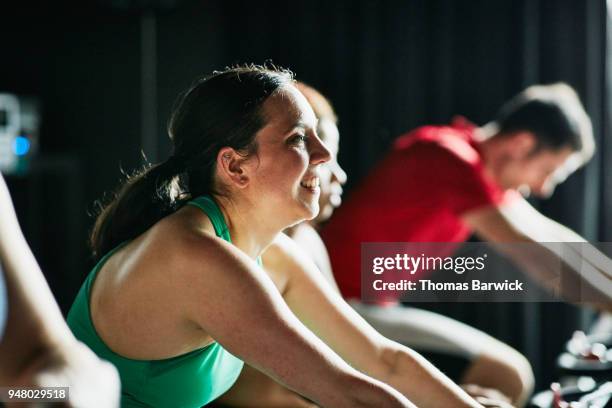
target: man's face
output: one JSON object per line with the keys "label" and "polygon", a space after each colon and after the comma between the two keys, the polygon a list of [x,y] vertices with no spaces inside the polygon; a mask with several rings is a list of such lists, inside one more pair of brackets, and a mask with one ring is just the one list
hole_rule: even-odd
{"label": "man's face", "polygon": [[550,196],[554,191],[556,185],[565,180],[566,177],[574,171],[576,166],[572,165],[573,161],[569,159],[575,153],[569,146],[558,150],[546,149],[533,150],[523,155],[509,157],[501,167],[498,176],[498,180],[503,187],[516,189],[520,191],[525,195],[533,194],[538,197],[545,198]]}

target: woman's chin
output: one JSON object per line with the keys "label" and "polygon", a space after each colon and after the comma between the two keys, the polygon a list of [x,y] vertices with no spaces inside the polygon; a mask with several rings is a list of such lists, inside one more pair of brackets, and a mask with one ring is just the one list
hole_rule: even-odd
{"label": "woman's chin", "polygon": [[319,205],[317,200],[317,202],[309,203],[305,203],[304,208],[304,215],[303,220],[312,220],[316,218],[319,214],[320,209]]}
{"label": "woman's chin", "polygon": [[323,223],[327,221],[333,214],[335,207],[331,205],[326,205],[322,207],[321,208],[321,209],[317,216],[314,218],[314,222],[317,224]]}

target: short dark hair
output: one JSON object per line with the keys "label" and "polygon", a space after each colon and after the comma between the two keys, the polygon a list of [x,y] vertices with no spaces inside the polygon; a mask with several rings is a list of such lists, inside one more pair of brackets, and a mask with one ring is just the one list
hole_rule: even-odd
{"label": "short dark hair", "polygon": [[490,125],[494,125],[498,134],[507,134],[519,131],[528,131],[533,133],[538,143],[537,148],[557,150],[568,147],[580,154],[583,163],[587,162],[593,155],[595,147],[591,122],[575,91],[568,85],[564,83],[554,83],[556,84],[530,86],[504,104]]}

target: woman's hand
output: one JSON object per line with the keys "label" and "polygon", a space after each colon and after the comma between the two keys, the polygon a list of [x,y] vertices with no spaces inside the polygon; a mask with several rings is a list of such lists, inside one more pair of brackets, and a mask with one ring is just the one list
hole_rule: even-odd
{"label": "woman's hand", "polygon": [[17,380],[18,386],[29,387],[69,387],[69,399],[59,406],[70,408],[107,407],[112,408],[119,406],[119,399],[120,383],[117,371],[113,365],[100,359],[88,348],[80,342],[75,342],[70,345],[63,345],[52,348],[37,358],[22,372]]}
{"label": "woman's hand", "polygon": [[464,384],[460,386],[472,397],[486,408],[511,408],[515,407],[511,403],[511,399],[498,390],[484,387],[474,384]]}
{"label": "woman's hand", "polygon": [[477,397],[476,400],[477,401],[486,408],[515,408],[514,406],[509,403],[506,402],[493,399],[484,397]]}

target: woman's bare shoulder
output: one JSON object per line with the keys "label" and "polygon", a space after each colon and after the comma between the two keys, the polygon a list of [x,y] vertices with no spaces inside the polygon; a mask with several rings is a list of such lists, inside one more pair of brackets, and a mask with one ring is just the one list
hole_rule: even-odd
{"label": "woman's bare shoulder", "polygon": [[318,253],[326,250],[319,235],[311,226],[307,225],[293,230],[291,236],[284,233],[279,234],[269,246],[263,254],[265,266],[271,263],[286,264],[298,264],[311,263]]}
{"label": "woman's bare shoulder", "polygon": [[285,271],[289,272],[289,269],[294,269],[299,265],[304,265],[304,263],[309,261],[308,256],[301,247],[297,245],[294,239],[283,233],[279,233],[275,238],[271,244],[266,249],[262,255],[263,263],[266,268],[287,270]]}
{"label": "woman's bare shoulder", "polygon": [[201,210],[192,206],[186,206],[160,222],[152,229],[150,239],[147,243],[147,252],[152,261],[158,265],[170,266],[172,269],[186,273],[195,272],[200,273],[212,272],[216,269],[225,266],[233,261],[237,262],[240,257],[240,251],[228,242],[217,236],[211,221]]}
{"label": "woman's bare shoulder", "polygon": [[138,285],[148,286],[164,280],[166,285],[176,284],[180,286],[197,283],[194,279],[201,276],[213,274],[239,258],[238,250],[229,243],[216,236],[214,228],[207,216],[198,207],[186,206],[161,220],[148,230],[127,244],[109,259],[102,269],[113,273],[101,273],[111,279],[109,283],[114,287]]}

